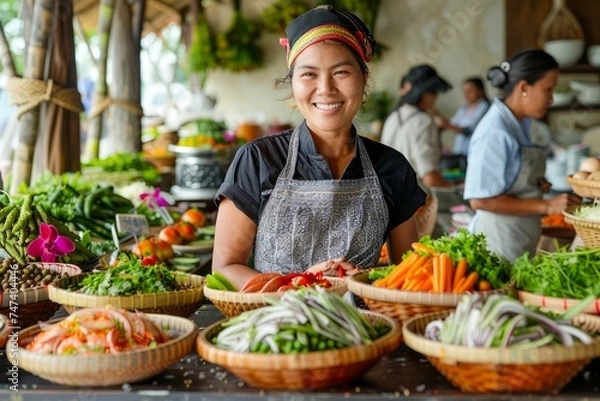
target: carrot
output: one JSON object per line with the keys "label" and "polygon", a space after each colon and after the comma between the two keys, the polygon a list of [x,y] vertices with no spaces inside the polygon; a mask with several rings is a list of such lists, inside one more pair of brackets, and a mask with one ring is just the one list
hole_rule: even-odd
{"label": "carrot", "polygon": [[459,282],[461,278],[465,277],[467,270],[468,267],[466,258],[462,258],[458,263],[456,269],[453,280],[453,284],[452,288],[453,290],[457,288],[458,288],[458,282]]}
{"label": "carrot", "polygon": [[403,260],[400,264],[396,265],[396,268],[386,277],[385,286],[392,288],[394,287],[390,284],[395,281],[406,272],[407,267],[417,259],[419,255],[413,254],[407,258]]}
{"label": "carrot", "polygon": [[418,242],[415,242],[411,244],[411,245],[414,250],[418,252],[423,252],[427,253],[432,256],[436,254],[436,253],[433,249],[426,245],[422,244]]}
{"label": "carrot", "polygon": [[461,286],[465,283],[466,279],[466,277],[462,276],[464,277],[460,278],[456,286],[454,287],[453,288],[452,292],[457,293],[458,293]]}
{"label": "carrot", "polygon": [[480,280],[478,286],[478,290],[481,291],[488,291],[492,290],[491,282],[490,284],[489,281],[484,280]]}
{"label": "carrot", "polygon": [[433,281],[431,277],[429,277],[429,278],[422,281],[421,282],[417,287],[415,290],[418,291],[429,291],[432,289],[433,285]]}
{"label": "carrot", "polygon": [[457,292],[465,292],[473,289],[474,286],[479,276],[477,272],[472,272],[467,278],[463,284],[458,288]]}
{"label": "carrot", "polygon": [[440,277],[441,273],[440,270],[440,261],[438,256],[434,256],[433,259],[433,291],[436,292],[440,292]]}
{"label": "carrot", "polygon": [[440,275],[438,287],[439,292],[444,292],[445,288],[446,281],[447,281],[446,277],[448,273],[445,260],[441,255],[438,256],[439,260],[439,267]]}
{"label": "carrot", "polygon": [[412,276],[426,261],[428,257],[422,256],[417,256],[411,264],[406,266],[404,271],[402,275],[397,276],[393,281],[388,281],[388,288],[400,288],[404,280]]}
{"label": "carrot", "polygon": [[453,279],[454,271],[453,263],[450,257],[446,254],[440,254],[441,261],[441,265],[444,270],[445,274],[443,284],[444,288],[443,288],[442,292],[448,291],[452,291],[452,283]]}

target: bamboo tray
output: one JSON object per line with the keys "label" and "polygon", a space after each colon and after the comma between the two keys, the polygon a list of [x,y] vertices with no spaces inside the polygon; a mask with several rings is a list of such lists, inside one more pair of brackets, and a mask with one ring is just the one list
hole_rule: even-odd
{"label": "bamboo tray", "polygon": [[81,275],[65,278],[56,283],[51,284],[48,288],[50,300],[62,304],[69,313],[81,308],[104,307],[108,305],[127,310],[133,310],[148,313],[155,313],[188,317],[197,310],[203,300],[204,277],[196,275],[183,273],[176,273],[177,282],[188,284],[191,288],[177,291],[149,294],[142,294],[127,296],[95,296],[69,290],[71,286],[78,284],[86,275]]}
{"label": "bamboo tray", "polygon": [[[415,291],[404,291],[393,289],[377,287],[370,284],[368,278],[368,272],[364,272],[351,277],[347,281],[349,290],[364,300],[369,309],[382,313],[397,320],[401,323],[415,316],[436,312],[454,309],[461,299],[464,293],[442,293]],[[484,299],[493,294],[502,294],[508,291],[505,289],[498,289],[479,293]]]}
{"label": "bamboo tray", "polygon": [[[19,369],[24,369],[35,375],[54,383],[72,386],[86,387],[97,386],[110,386],[136,382],[152,377],[178,361],[184,356],[192,352],[197,335],[198,328],[195,323],[185,318],[172,316],[147,314],[147,317],[162,327],[168,327],[170,332],[178,332],[178,337],[151,349],[135,350],[118,354],[88,355],[62,355],[42,354],[29,351],[24,348],[41,330],[38,325],[23,330],[18,333],[17,339],[10,338],[6,349],[17,349],[17,352],[7,352],[8,358],[13,363],[18,362]],[[60,319],[49,322],[57,323]]]}
{"label": "bamboo tray", "polygon": [[283,354],[268,354],[242,353],[225,350],[217,347],[211,341],[222,329],[222,325],[226,320],[218,322],[208,327],[199,334],[197,341],[197,351],[205,360],[223,367],[253,387],[268,389],[303,390],[310,389],[325,388],[349,382],[360,376],[374,365],[381,358],[394,350],[400,345],[401,337],[400,326],[393,319],[377,313],[366,311],[361,311],[371,323],[379,322],[389,325],[391,332],[367,345],[355,346],[334,350],[313,352],[287,355]]}
{"label": "bamboo tray", "polygon": [[572,206],[563,211],[565,217],[565,221],[573,226],[575,230],[580,236],[585,246],[592,248],[600,248],[600,222],[595,222],[582,219],[578,217],[574,214],[580,206]]}
{"label": "bamboo tray", "polygon": [[[217,290],[209,288],[205,286],[204,291],[205,296],[227,317],[234,317],[244,312],[262,307],[268,305],[264,298],[270,298],[279,299],[282,294],[277,292],[265,293],[245,293],[230,291]],[[331,282],[332,286],[329,290],[341,295],[347,292],[348,289],[345,278],[325,277]]]}
{"label": "bamboo tray", "polygon": [[446,311],[414,318],[406,322],[402,329],[404,340],[408,347],[424,355],[432,364],[439,371],[454,385],[464,392],[557,392],[563,387],[594,358],[600,356],[600,338],[590,344],[579,344],[572,346],[552,345],[532,349],[488,348],[472,348],[455,345],[449,345],[426,339],[423,335],[427,324],[434,320],[447,317],[450,312]]}
{"label": "bamboo tray", "polygon": [[[581,300],[576,299],[560,298],[536,294],[520,290],[518,293],[518,297],[521,302],[534,306],[544,307],[550,309],[561,311],[565,311],[578,304]],[[600,299],[597,299],[592,303],[582,312],[596,315],[600,315]]]}
{"label": "bamboo tray", "polygon": [[582,197],[593,198],[600,198],[600,181],[596,181],[584,179],[576,179],[569,175],[566,179],[567,183],[572,187],[574,192],[578,195]]}
{"label": "bamboo tray", "polygon": [[[47,287],[40,286],[33,288],[29,288],[12,293],[8,291],[0,293],[0,314],[6,316],[10,322],[12,326],[23,328],[28,327],[41,321],[45,321],[51,318],[56,312],[59,309],[60,305],[50,300]],[[35,265],[43,269],[48,269],[72,276],[81,274],[81,270],[78,266],[71,264],[56,263],[36,262],[28,265]]]}

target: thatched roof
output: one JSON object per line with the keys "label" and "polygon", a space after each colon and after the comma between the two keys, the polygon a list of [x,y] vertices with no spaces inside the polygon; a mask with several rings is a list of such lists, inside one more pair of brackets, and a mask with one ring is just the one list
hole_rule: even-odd
{"label": "thatched roof", "polygon": [[[180,23],[184,15],[189,11],[191,0],[146,0],[146,4],[144,33],[159,31],[171,22]],[[74,12],[85,31],[95,29],[97,25],[99,0],[76,0],[74,3]]]}

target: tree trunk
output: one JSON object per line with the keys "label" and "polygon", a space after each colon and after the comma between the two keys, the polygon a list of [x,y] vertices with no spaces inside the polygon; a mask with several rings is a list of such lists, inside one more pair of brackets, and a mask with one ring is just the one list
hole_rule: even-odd
{"label": "tree trunk", "polygon": [[[79,171],[80,167],[81,142],[80,135],[80,117],[78,113],[67,110],[49,101],[42,110],[42,119],[44,123],[40,130],[40,136],[37,142],[35,156],[33,182],[38,174],[49,171],[55,174]],[[54,83],[64,88],[72,88],[77,89],[77,79],[72,11],[73,0],[61,0],[56,6],[55,13],[61,21],[55,24],[52,39],[53,46],[50,55],[49,68],[46,80],[52,79]]]}
{"label": "tree trunk", "polygon": [[13,77],[17,75],[15,66],[9,44],[7,40],[1,22],[0,24],[0,58],[3,68],[4,73],[6,74],[7,78]]}
{"label": "tree trunk", "polygon": [[[42,80],[46,58],[48,38],[55,18],[54,10],[55,0],[37,0],[34,5],[32,29],[26,59],[24,78]],[[10,193],[14,195],[22,184],[29,185],[31,178],[33,155],[38,134],[40,111],[41,107],[37,106],[22,115],[18,129],[18,142],[13,161]]]}
{"label": "tree trunk", "polygon": [[[139,39],[141,34],[134,34],[133,28],[140,29],[137,20],[133,24],[131,10],[124,0],[116,0],[115,7],[115,12],[112,29],[112,37],[116,38],[109,44],[109,56],[112,62],[112,84],[110,89],[111,97],[116,100],[124,102],[130,106],[139,107],[140,103],[140,57],[139,53],[140,45]],[[119,152],[127,152],[136,153],[141,150],[141,116],[129,109],[117,104],[112,104],[109,109],[110,117],[106,139],[102,141],[100,156],[104,157]],[[136,7],[143,7],[138,0]]]}
{"label": "tree trunk", "polygon": [[[98,77],[95,88],[95,97],[91,107],[93,111],[98,105],[98,99],[104,98],[108,95],[107,84],[107,63],[108,49],[114,10],[114,0],[100,0],[98,27],[98,44],[100,52],[96,65],[98,70]],[[93,116],[89,122],[84,157],[87,160],[97,159],[99,156],[99,146],[102,135],[104,114],[103,112],[98,115]]]}

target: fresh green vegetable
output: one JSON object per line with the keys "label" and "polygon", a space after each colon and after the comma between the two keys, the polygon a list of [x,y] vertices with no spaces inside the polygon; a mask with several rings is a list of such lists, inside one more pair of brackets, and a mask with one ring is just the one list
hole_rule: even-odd
{"label": "fresh green vegetable", "polygon": [[143,154],[123,153],[115,153],[103,159],[94,159],[85,164],[85,167],[100,167],[105,172],[126,172],[132,170],[138,173],[147,184],[154,184],[160,180],[160,174],[153,165],[145,160]]}
{"label": "fresh green vegetable", "polygon": [[149,266],[142,266],[140,259],[129,259],[128,261],[122,262],[115,267],[87,275],[80,283],[79,287],[73,289],[90,295],[113,296],[125,296],[137,294],[146,294],[159,293],[183,289],[176,279],[175,273],[168,269],[167,266],[161,263]]}
{"label": "fresh green vegetable", "polygon": [[373,269],[369,270],[368,275],[369,280],[372,282],[376,280],[384,278],[388,276],[395,269],[396,265],[389,265],[391,266],[384,267],[380,267]]}
{"label": "fresh green vegetable", "polygon": [[581,219],[593,222],[600,222],[600,205],[595,206],[591,206],[581,206],[576,210],[575,215]]}
{"label": "fresh green vegetable", "polygon": [[569,346],[576,342],[591,343],[593,338],[583,331],[572,326],[569,322],[573,316],[585,309],[595,299],[591,296],[577,306],[575,310],[563,315],[559,315],[555,318],[528,308],[516,300],[505,295],[493,295],[484,301],[477,294],[463,296],[456,309],[444,320],[436,320],[429,323],[426,328],[425,333],[426,338],[448,344],[460,345],[470,347],[495,347],[532,348],[553,343],[558,343]]}
{"label": "fresh green vegetable", "polygon": [[537,294],[565,298],[582,299],[589,295],[593,295],[600,299],[600,249],[580,248],[574,251],[570,251],[565,247],[551,253],[543,252],[529,259],[527,253],[516,260],[511,271],[511,278],[520,289]]}
{"label": "fresh green vegetable", "polygon": [[214,272],[206,276],[206,283],[207,287],[213,289],[217,290],[232,291],[238,291],[236,287],[222,274],[218,272]]}
{"label": "fresh green vegetable", "polygon": [[470,269],[477,272],[480,278],[486,280],[491,284],[493,288],[501,288],[508,282],[510,271],[510,264],[509,260],[488,250],[485,235],[483,234],[472,234],[464,229],[460,229],[453,237],[445,235],[437,239],[433,239],[429,236],[422,237],[419,242],[432,248],[438,252],[448,254],[452,260],[457,261],[465,257]]}
{"label": "fresh green vegetable", "polygon": [[320,287],[312,287],[299,290],[285,292],[280,300],[269,299],[270,306],[246,312],[224,323],[224,328],[214,339],[215,344],[220,347],[238,352],[283,353],[287,354],[320,351],[370,343],[374,340],[386,334],[391,328],[385,324],[373,325],[355,308],[346,303],[339,295],[326,291]]}

